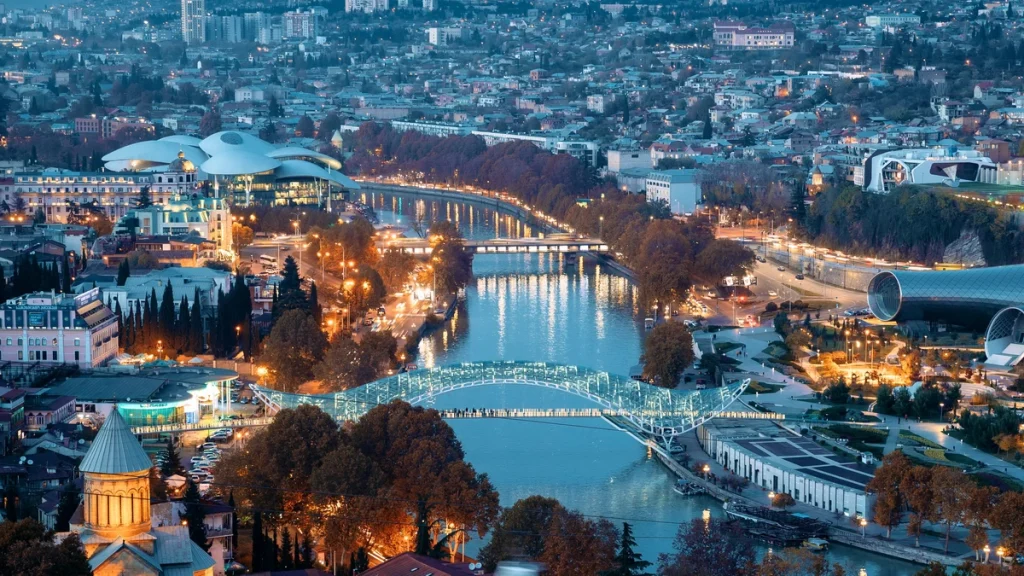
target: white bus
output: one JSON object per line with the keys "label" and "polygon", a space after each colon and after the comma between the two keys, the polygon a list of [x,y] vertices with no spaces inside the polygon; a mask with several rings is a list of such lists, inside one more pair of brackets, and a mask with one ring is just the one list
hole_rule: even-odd
{"label": "white bus", "polygon": [[277,259],[272,256],[264,254],[265,255],[260,255],[259,259],[262,264],[267,265],[272,265],[277,266]]}

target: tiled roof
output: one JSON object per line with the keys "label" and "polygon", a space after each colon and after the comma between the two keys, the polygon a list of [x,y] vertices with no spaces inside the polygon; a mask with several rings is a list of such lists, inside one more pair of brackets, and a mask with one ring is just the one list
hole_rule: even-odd
{"label": "tiled roof", "polygon": [[149,470],[153,464],[116,408],[110,413],[80,466],[80,472],[110,474],[137,472]]}

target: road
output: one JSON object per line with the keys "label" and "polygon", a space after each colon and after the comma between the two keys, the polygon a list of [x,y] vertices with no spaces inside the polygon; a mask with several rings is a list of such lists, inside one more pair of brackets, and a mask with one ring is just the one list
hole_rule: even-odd
{"label": "road", "polygon": [[[385,312],[380,324],[380,329],[390,329],[398,342],[399,351],[404,350],[408,340],[416,336],[429,311],[429,302],[421,300],[416,300],[412,294],[404,293],[399,296],[392,295],[387,298],[384,306]],[[251,265],[256,270],[261,270],[262,266],[259,262],[259,255],[269,255],[277,258],[280,250],[279,268],[287,256],[291,256],[299,263],[299,254],[298,239],[290,235],[276,239],[260,239],[240,251],[242,262],[249,262],[251,257],[257,261]],[[321,293],[321,306],[331,306],[336,303],[327,301],[325,295],[339,290],[343,280],[331,273],[324,274],[322,269],[308,258],[302,258],[300,265],[300,275],[316,282]],[[372,328],[363,325],[363,318],[352,317],[354,336],[357,341],[362,333]],[[377,318],[376,311],[371,311],[368,317]],[[403,353],[400,358],[405,358]]]}

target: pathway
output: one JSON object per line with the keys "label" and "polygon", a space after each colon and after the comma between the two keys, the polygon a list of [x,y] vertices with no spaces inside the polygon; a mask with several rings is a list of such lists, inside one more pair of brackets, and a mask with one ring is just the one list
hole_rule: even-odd
{"label": "pathway", "polygon": [[[814,389],[762,363],[757,358],[765,356],[764,352],[770,343],[781,339],[771,327],[756,327],[717,332],[716,342],[735,342],[742,345],[741,349],[730,352],[729,356],[739,361],[739,369],[759,376],[758,380],[785,385],[779,392],[757,395],[757,403],[791,417],[802,417],[808,409],[823,408],[823,405],[802,400],[814,394]],[[948,449],[955,451],[981,463],[988,469],[1001,472],[1024,483],[1024,469],[1012,465],[993,455],[982,451],[945,434],[941,430],[947,425],[934,422],[919,422],[912,419],[903,419],[897,424],[892,416],[878,415],[884,422],[864,424],[871,426],[891,426],[891,432],[886,444],[885,453],[895,450],[900,429],[906,429]]]}

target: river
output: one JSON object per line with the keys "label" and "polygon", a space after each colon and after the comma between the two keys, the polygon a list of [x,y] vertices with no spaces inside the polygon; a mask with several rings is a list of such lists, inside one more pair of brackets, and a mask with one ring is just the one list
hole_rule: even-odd
{"label": "river", "polygon": [[[625,375],[639,358],[644,330],[638,315],[636,290],[630,281],[587,259],[567,268],[558,254],[490,254],[475,256],[473,278],[449,323],[420,342],[417,361],[422,367],[478,360],[533,360],[579,365]],[[506,506],[533,493],[551,497],[587,515],[633,524],[640,553],[655,563],[660,554],[670,552],[679,525],[700,517],[706,509],[714,516],[721,516],[720,503],[708,497],[683,498],[670,490],[675,477],[630,436],[613,429],[601,419],[524,420],[450,420],[474,468],[489,475]],[[458,223],[466,238],[534,236],[534,231],[514,218],[477,205],[391,194],[364,194],[364,201],[373,205],[382,222],[406,225],[415,220],[449,219]],[[436,399],[436,408],[490,407],[588,407],[587,400],[550,390],[525,386],[487,386],[450,393]],[[846,566],[850,575],[910,576],[918,569],[915,565],[843,547],[832,547],[829,558]],[[479,544],[474,540],[466,551],[476,553]]]}

